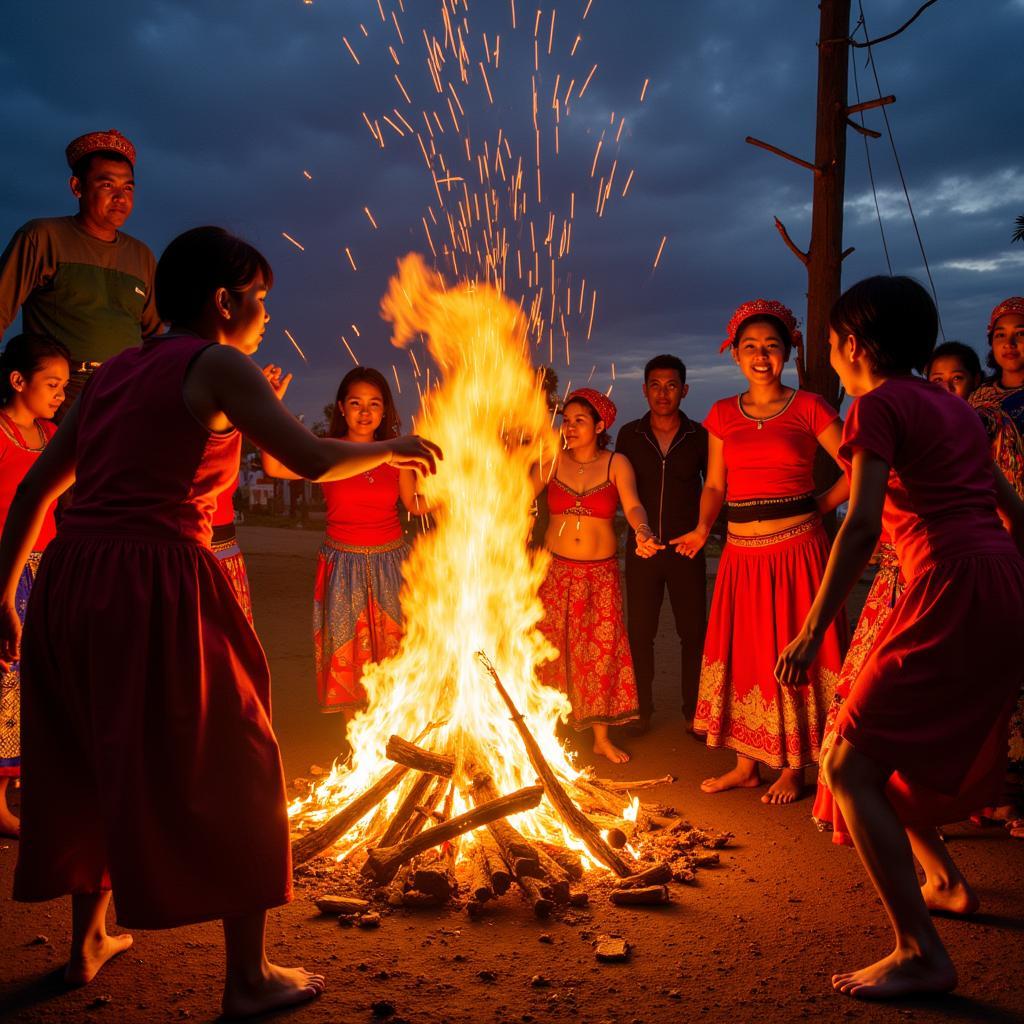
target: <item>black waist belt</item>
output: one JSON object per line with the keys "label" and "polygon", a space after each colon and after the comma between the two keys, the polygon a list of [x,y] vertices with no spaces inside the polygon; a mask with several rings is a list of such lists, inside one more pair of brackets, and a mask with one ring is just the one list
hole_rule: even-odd
{"label": "black waist belt", "polygon": [[235,539],[236,535],[236,530],[234,522],[227,524],[213,527],[212,536],[212,543],[223,543]]}
{"label": "black waist belt", "polygon": [[812,493],[776,498],[751,499],[737,502],[727,502],[725,507],[726,521],[732,523],[743,523],[767,520],[776,520],[817,511],[817,502]]}

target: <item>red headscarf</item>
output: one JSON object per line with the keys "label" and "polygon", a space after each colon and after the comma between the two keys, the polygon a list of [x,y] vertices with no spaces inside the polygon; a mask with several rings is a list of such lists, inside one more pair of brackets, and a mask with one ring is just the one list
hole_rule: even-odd
{"label": "red headscarf", "polygon": [[760,298],[743,303],[737,307],[727,326],[727,336],[719,348],[721,353],[731,346],[737,331],[742,323],[749,318],[758,315],[770,315],[779,320],[788,329],[795,347],[802,343],[802,336],[798,322],[789,308],[777,300]]}
{"label": "red headscarf", "polygon": [[591,388],[581,388],[573,391],[566,397],[563,408],[575,399],[580,399],[591,405],[597,413],[599,418],[603,422],[605,431],[610,430],[617,414],[617,408],[609,397]]}
{"label": "red headscarf", "polygon": [[1009,314],[1018,314],[1024,316],[1024,297],[1020,296],[1012,296],[1005,299],[994,308],[990,316],[987,331],[991,335],[997,320],[1004,315]]}

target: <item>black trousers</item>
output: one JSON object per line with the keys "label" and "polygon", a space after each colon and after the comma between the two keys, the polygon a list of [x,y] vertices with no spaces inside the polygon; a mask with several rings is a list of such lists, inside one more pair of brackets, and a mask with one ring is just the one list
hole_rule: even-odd
{"label": "black trousers", "polygon": [[627,552],[625,568],[628,636],[635,670],[641,716],[649,716],[653,710],[654,647],[664,593],[667,588],[681,650],[681,707],[686,718],[692,718],[695,712],[706,625],[706,563],[703,551],[691,560],[668,548],[647,559],[640,558],[632,551]]}

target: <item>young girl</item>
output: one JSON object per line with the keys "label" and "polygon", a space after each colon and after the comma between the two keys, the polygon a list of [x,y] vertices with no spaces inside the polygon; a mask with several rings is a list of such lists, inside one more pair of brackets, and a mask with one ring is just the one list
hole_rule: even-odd
{"label": "young girl", "polygon": [[237,472],[242,434],[309,479],[329,480],[391,464],[432,470],[435,448],[414,437],[364,446],[313,437],[285,411],[258,368],[236,348],[256,347],[269,319],[263,304],[273,276],[265,259],[250,246],[218,228],[197,228],[172,241],[158,264],[155,282],[157,308],[172,328],[100,366],[15,496],[0,543],[0,660],[8,664],[18,658],[21,629],[15,606],[17,581],[51,502],[75,479],[75,497],[40,564],[20,646],[23,672],[22,729],[25,780],[15,897],[30,902],[72,895],[72,944],[66,978],[70,984],[88,983],[108,960],[132,945],[130,935],[109,936],[104,920],[113,889],[120,925],[153,929],[222,918],[226,945],[225,1014],[237,1016],[260,1013],[314,997],[323,989],[323,977],[270,964],[263,949],[266,911],[291,897],[290,850],[282,763],[269,718],[269,674],[264,653],[210,548],[212,510]]}
{"label": "young girl", "polygon": [[[987,432],[994,461],[1020,497],[1024,498],[1024,296],[1013,296],[1002,301],[993,310],[989,319],[987,334],[990,347],[988,364],[995,372],[993,378],[976,390],[969,400],[980,415]],[[1014,838],[1024,839],[1024,827],[1018,794],[1004,795],[998,806],[985,809],[979,818],[1004,823]],[[1018,791],[1020,787],[1019,777],[1024,773],[1024,691],[1022,691],[1009,731],[1009,754]]]}
{"label": "young girl", "polygon": [[[877,569],[855,629],[841,672],[835,695],[828,711],[821,752],[821,761],[825,759],[835,740],[837,719],[868,654],[905,586],[894,545],[884,534],[877,551]],[[975,350],[958,341],[949,341],[936,347],[924,369],[924,377],[966,401],[980,384],[982,375],[980,361]],[[853,844],[832,794],[820,777],[812,815],[820,830],[833,832],[833,842],[845,845]]]}
{"label": "young girl", "polygon": [[538,627],[560,655],[539,668],[540,681],[567,694],[572,705],[571,721],[575,729],[593,728],[593,751],[616,763],[625,763],[630,756],[611,742],[608,727],[639,718],[637,687],[622,613],[622,598],[613,519],[620,501],[627,521],[637,534],[637,555],[647,558],[663,547],[655,537],[638,496],[632,467],[627,459],[609,452],[610,428],[616,416],[616,405],[602,393],[585,387],[570,394],[564,403],[562,433],[565,448],[550,471],[542,477],[538,466],[533,468],[535,493],[546,489],[550,518],[544,542],[553,559],[539,594],[545,613]]}
{"label": "young girl", "polygon": [[700,788],[709,793],[761,785],[759,763],[782,772],[761,800],[766,803],[790,803],[801,796],[804,766],[817,762],[826,712],[835,688],[848,641],[843,615],[830,622],[820,652],[805,684],[798,692],[781,689],[772,674],[779,650],[807,612],[824,570],[829,545],[820,517],[845,500],[849,488],[842,478],[820,498],[813,495],[813,466],[819,446],[835,459],[842,434],[838,414],[817,395],[783,386],[780,375],[800,334],[791,310],[775,300],[758,299],[741,305],[731,317],[725,342],[749,386],[742,394],[716,402],[704,423],[709,433],[708,471],[702,495],[699,522],[694,531],[670,541],[678,552],[691,558],[702,548],[724,502],[729,526],[713,596],[703,658],[695,730],[707,734],[708,747],[726,746],[737,753],[736,765],[730,772],[704,780]]}
{"label": "young girl", "polygon": [[939,384],[966,401],[978,388],[982,380],[982,372],[979,357],[973,348],[961,342],[955,341],[948,341],[936,347],[924,371],[924,376],[933,383]]}
{"label": "young girl", "polygon": [[[403,632],[400,597],[402,564],[408,551],[399,519],[398,501],[412,514],[425,514],[428,508],[415,491],[415,472],[385,465],[346,479],[322,484],[327,506],[327,531],[318,558],[314,596],[313,627],[318,699],[323,712],[342,712],[347,718],[366,704],[366,694],[359,680],[367,665],[396,654]],[[400,434],[400,422],[387,380],[377,369],[357,366],[342,379],[337,392],[329,430],[330,436],[365,443],[393,438]],[[271,476],[299,479],[271,457],[264,457],[264,469]]]}
{"label": "young girl", "polygon": [[[51,421],[64,400],[64,389],[69,379],[69,355],[63,344],[40,336],[24,334],[9,339],[0,358],[0,523],[5,519],[18,486],[57,429]],[[8,783],[20,776],[20,684],[19,665],[15,662],[0,676],[0,836],[18,836],[19,821],[7,805]],[[16,586],[15,608],[22,623],[35,574],[43,551],[55,534],[54,507],[50,505]]]}
{"label": "young girl", "polygon": [[[834,988],[852,996],[880,999],[953,989],[958,977],[929,916],[929,908],[965,913],[977,903],[934,827],[963,817],[999,792],[1005,762],[1007,722],[1020,684],[1019,638],[1024,630],[1024,562],[1014,545],[1024,546],[1024,507],[992,462],[984,429],[967,405],[943,389],[912,375],[926,364],[934,344],[938,317],[928,292],[909,278],[876,277],[858,283],[842,296],[830,314],[831,362],[853,401],[840,450],[852,487],[849,511],[836,538],[822,585],[799,633],[780,655],[776,677],[787,687],[800,685],[842,603],[859,577],[883,529],[892,537],[908,585],[877,637],[837,718],[835,742],[821,769],[893,927],[897,944],[892,954],[866,968],[834,975]],[[1013,540],[1000,523],[997,506],[1013,525]],[[923,888],[918,882],[911,851],[926,873]]]}

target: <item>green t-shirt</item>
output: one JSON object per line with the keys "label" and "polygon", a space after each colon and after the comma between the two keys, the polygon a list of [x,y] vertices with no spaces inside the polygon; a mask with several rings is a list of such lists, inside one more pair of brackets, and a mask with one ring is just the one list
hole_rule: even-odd
{"label": "green t-shirt", "polygon": [[138,343],[161,327],[153,292],[155,260],[147,245],[121,232],[113,242],[104,242],[81,230],[71,216],[31,220],[16,232],[0,259],[0,332],[6,331],[21,308],[24,332],[41,334],[63,342],[72,354],[72,363],[101,362]]}

